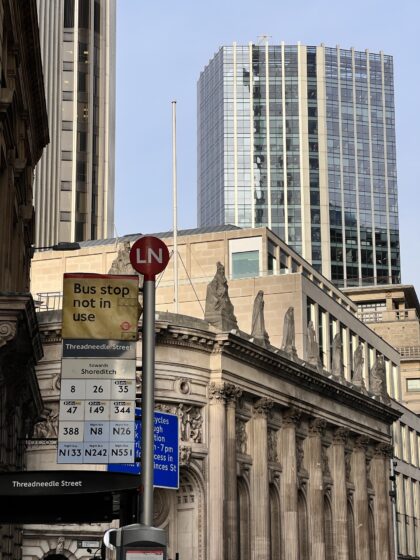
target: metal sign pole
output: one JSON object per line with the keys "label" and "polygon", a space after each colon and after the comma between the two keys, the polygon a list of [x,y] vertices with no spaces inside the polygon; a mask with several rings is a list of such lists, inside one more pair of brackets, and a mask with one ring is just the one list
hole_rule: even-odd
{"label": "metal sign pole", "polygon": [[142,447],[141,454],[143,497],[143,510],[141,514],[140,522],[144,525],[151,527],[153,526],[153,485],[154,463],[154,415],[155,353],[155,280],[145,279],[143,287],[144,302],[143,317],[142,350]]}

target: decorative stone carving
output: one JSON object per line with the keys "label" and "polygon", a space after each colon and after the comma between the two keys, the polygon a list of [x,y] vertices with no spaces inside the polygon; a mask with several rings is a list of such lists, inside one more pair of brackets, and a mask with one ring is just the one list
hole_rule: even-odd
{"label": "decorative stone carving", "polygon": [[184,395],[189,394],[191,391],[191,386],[190,381],[186,378],[178,378],[174,383],[174,388],[180,393]]}
{"label": "decorative stone carving", "polygon": [[292,424],[296,425],[299,423],[301,416],[301,411],[294,407],[291,407],[283,411],[282,420],[283,425],[288,425]]}
{"label": "decorative stone carving", "polygon": [[45,409],[42,415],[42,421],[38,422],[35,426],[34,431],[34,439],[51,438],[57,438],[58,434],[58,413],[50,409]]}
{"label": "decorative stone carving", "polygon": [[54,376],[52,380],[52,390],[56,390],[60,391],[61,387],[61,373],[59,370]]}
{"label": "decorative stone carving", "polygon": [[242,392],[238,387],[233,384],[226,382],[210,382],[208,386],[208,396],[209,400],[224,401],[230,401],[235,400],[241,398]]}
{"label": "decorative stone carving", "polygon": [[247,454],[247,443],[246,422],[242,420],[237,418],[236,421],[235,432],[236,430],[236,449],[237,453],[242,454]]}
{"label": "decorative stone carving", "polygon": [[374,451],[374,455],[379,455],[389,459],[393,458],[394,454],[393,446],[390,444],[384,443],[380,443],[375,446]]}
{"label": "decorative stone carving", "polygon": [[63,536],[59,536],[61,537],[58,537],[55,552],[56,555],[62,555],[64,551],[64,545],[65,539]]}
{"label": "decorative stone carving", "polygon": [[345,452],[345,457],[344,455],[345,463],[345,474],[346,482],[350,482],[351,478],[351,462],[352,450],[346,447]]}
{"label": "decorative stone carving", "polygon": [[377,397],[385,403],[389,403],[390,399],[387,392],[386,381],[386,373],[384,356],[380,355],[371,369],[370,374],[370,390],[376,398]]}
{"label": "decorative stone carving", "polygon": [[265,329],[264,310],[264,292],[261,290],[259,290],[255,298],[253,307],[251,335],[256,343],[264,347],[269,347],[269,335]]}
{"label": "decorative stone carving", "polygon": [[189,406],[181,403],[178,407],[177,413],[180,420],[180,437],[181,441],[197,443],[202,443],[202,434],[203,418],[201,412],[201,408],[194,406]]}
{"label": "decorative stone carving", "polygon": [[345,445],[348,439],[349,435],[349,430],[345,429],[346,428],[339,427],[334,431],[333,436],[333,441],[331,441],[335,444],[341,444]]}
{"label": "decorative stone carving", "polygon": [[356,438],[354,442],[354,449],[357,450],[363,450],[365,453],[368,445],[370,440],[367,436],[361,435]]}
{"label": "decorative stone carving", "polygon": [[179,417],[178,410],[179,407],[183,407],[183,405],[182,404],[178,405],[178,408],[174,405],[172,405],[165,403],[156,403],[155,406],[155,410],[172,414],[177,414]]}
{"label": "decorative stone carving", "polygon": [[268,461],[271,462],[278,462],[278,455],[277,434],[277,430],[272,429],[268,429],[267,439],[268,447]]}
{"label": "decorative stone carving", "polygon": [[304,465],[304,454],[303,443],[305,438],[297,436],[296,439],[296,468],[298,475],[305,477],[309,476],[306,470],[303,465]]}
{"label": "decorative stone carving", "polygon": [[256,401],[253,406],[255,414],[261,416],[268,416],[269,413],[274,404],[273,400],[271,398],[267,397],[262,397]]}
{"label": "decorative stone carving", "polygon": [[366,475],[367,487],[369,490],[373,490],[373,485],[371,479],[371,462],[374,454],[372,449],[370,448],[369,448],[366,453]]}
{"label": "decorative stone carving", "polygon": [[282,345],[281,349],[289,355],[293,359],[297,357],[297,353],[295,345],[295,334],[294,313],[294,309],[291,305],[286,312],[284,317],[283,330]]}
{"label": "decorative stone carving", "polygon": [[326,427],[327,424],[325,420],[321,418],[315,418],[310,422],[308,432],[309,437],[310,436],[323,436],[325,431]]}
{"label": "decorative stone carving", "polygon": [[213,279],[207,287],[204,320],[216,328],[225,331],[238,330],[238,326],[236,317],[234,313],[234,307],[230,299],[228,292],[228,283],[226,278],[224,266],[218,261],[216,273]]}
{"label": "decorative stone carving", "polygon": [[364,362],[363,351],[363,344],[359,343],[354,353],[353,358],[354,370],[352,379],[352,383],[357,387],[365,391],[365,385],[363,377],[363,366]]}
{"label": "decorative stone carving", "polygon": [[16,336],[16,323],[9,321],[1,321],[0,324],[0,348],[6,344]]}
{"label": "decorative stone carving", "polygon": [[318,371],[322,371],[322,363],[320,357],[320,351],[318,342],[316,336],[314,325],[312,321],[309,321],[307,329],[307,360],[309,364],[315,366]]}
{"label": "decorative stone carving", "polygon": [[327,451],[328,445],[322,445],[321,453],[322,463],[323,477],[331,479],[331,472],[329,466],[329,461]]}
{"label": "decorative stone carving", "polygon": [[226,383],[225,388],[225,398],[227,403],[235,404],[242,395],[242,390],[234,384]]}
{"label": "decorative stone carving", "polygon": [[340,381],[344,381],[344,373],[342,351],[342,342],[341,337],[338,332],[334,337],[332,345],[332,372],[331,370],[332,375]]}
{"label": "decorative stone carving", "polygon": [[192,451],[190,446],[185,445],[181,445],[179,451],[179,457],[180,465],[183,466],[189,466],[191,461],[191,457]]}

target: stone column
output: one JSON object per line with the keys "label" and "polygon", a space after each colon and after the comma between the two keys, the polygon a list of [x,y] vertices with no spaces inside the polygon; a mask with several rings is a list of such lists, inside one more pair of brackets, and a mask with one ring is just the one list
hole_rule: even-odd
{"label": "stone column", "polygon": [[356,556],[358,560],[369,560],[370,556],[369,551],[369,533],[368,510],[367,475],[366,470],[366,452],[369,438],[360,435],[355,441],[352,455],[351,464],[352,479],[355,487],[353,498],[354,506],[356,549]]}
{"label": "stone column", "polygon": [[252,560],[267,560],[270,556],[270,517],[269,494],[268,457],[267,428],[267,418],[269,411],[273,405],[273,401],[266,397],[262,397],[254,405],[254,416],[252,420],[252,432],[251,451],[253,463],[251,473],[251,502],[252,520],[251,524],[253,532],[252,536],[251,555]]}
{"label": "stone column", "polygon": [[389,493],[390,459],[393,453],[392,446],[387,444],[378,444],[375,448],[373,457],[371,463],[371,478],[372,484],[375,494],[375,520],[377,541],[376,542],[376,556],[382,560],[388,560],[391,558],[390,549],[390,538],[392,538],[392,523],[389,514],[389,506],[390,498]]}
{"label": "stone column", "polygon": [[298,519],[298,485],[296,453],[296,426],[300,419],[300,412],[294,408],[290,408],[283,413],[282,427],[281,431],[280,440],[282,468],[282,473],[280,478],[282,519],[282,536],[283,542],[284,560],[299,560],[299,549],[297,535],[299,534]]}
{"label": "stone column", "polygon": [[241,396],[242,391],[232,384],[227,384],[225,393],[227,402],[226,419],[226,521],[225,525],[226,529],[226,558],[229,560],[236,560],[238,556],[237,498],[236,445],[236,405],[237,399]]}
{"label": "stone column", "polygon": [[328,451],[331,474],[333,482],[331,490],[333,515],[333,521],[335,541],[336,560],[348,560],[349,556],[347,520],[347,498],[346,475],[345,452],[345,446],[349,432],[343,428],[339,428],[334,431],[332,443]]}
{"label": "stone column", "polygon": [[210,382],[208,389],[209,404],[208,429],[208,464],[209,468],[208,477],[209,484],[208,501],[208,533],[210,537],[208,541],[209,560],[219,560],[225,557],[224,520],[225,488],[225,474],[226,470],[225,451],[226,417],[225,402],[225,383],[220,383]]}
{"label": "stone column", "polygon": [[324,506],[323,468],[322,449],[322,436],[325,430],[326,425],[326,421],[316,417],[309,425],[308,436],[305,441],[305,465],[309,473],[308,496],[309,511],[308,512],[309,537],[312,560],[324,560],[325,556]]}

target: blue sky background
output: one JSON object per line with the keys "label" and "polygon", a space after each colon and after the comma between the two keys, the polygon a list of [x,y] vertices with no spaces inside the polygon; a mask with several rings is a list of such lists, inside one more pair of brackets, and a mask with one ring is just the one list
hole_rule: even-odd
{"label": "blue sky background", "polygon": [[348,2],[336,0],[299,1],[269,0],[187,0],[163,1],[117,0],[117,64],[116,231],[119,236],[129,233],[151,233],[172,229],[172,131],[171,100],[177,100],[178,223],[179,229],[196,227],[196,88],[200,72],[222,44],[258,42],[260,35],[269,35],[271,45],[284,41],[289,44],[324,45],[361,50],[381,51],[394,57],[397,159],[402,275],[402,283],[413,284],[420,291],[420,72],[418,49],[420,0],[352,0]]}

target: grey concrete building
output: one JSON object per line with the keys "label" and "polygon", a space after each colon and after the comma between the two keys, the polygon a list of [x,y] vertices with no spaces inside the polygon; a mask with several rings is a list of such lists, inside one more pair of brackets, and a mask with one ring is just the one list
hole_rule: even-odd
{"label": "grey concrete building", "polygon": [[322,46],[252,44],[234,45],[220,48],[201,73],[198,85],[198,226],[233,224],[243,227],[267,226],[339,287],[391,283],[398,283],[400,276],[393,76],[393,58],[386,54]]}
{"label": "grey concrete building", "polygon": [[116,9],[115,0],[60,0],[56,2],[37,0],[40,34],[51,142],[37,168],[34,188],[36,215],[36,246],[53,245],[59,241],[76,241],[101,238],[112,235],[114,226],[115,76]]}

